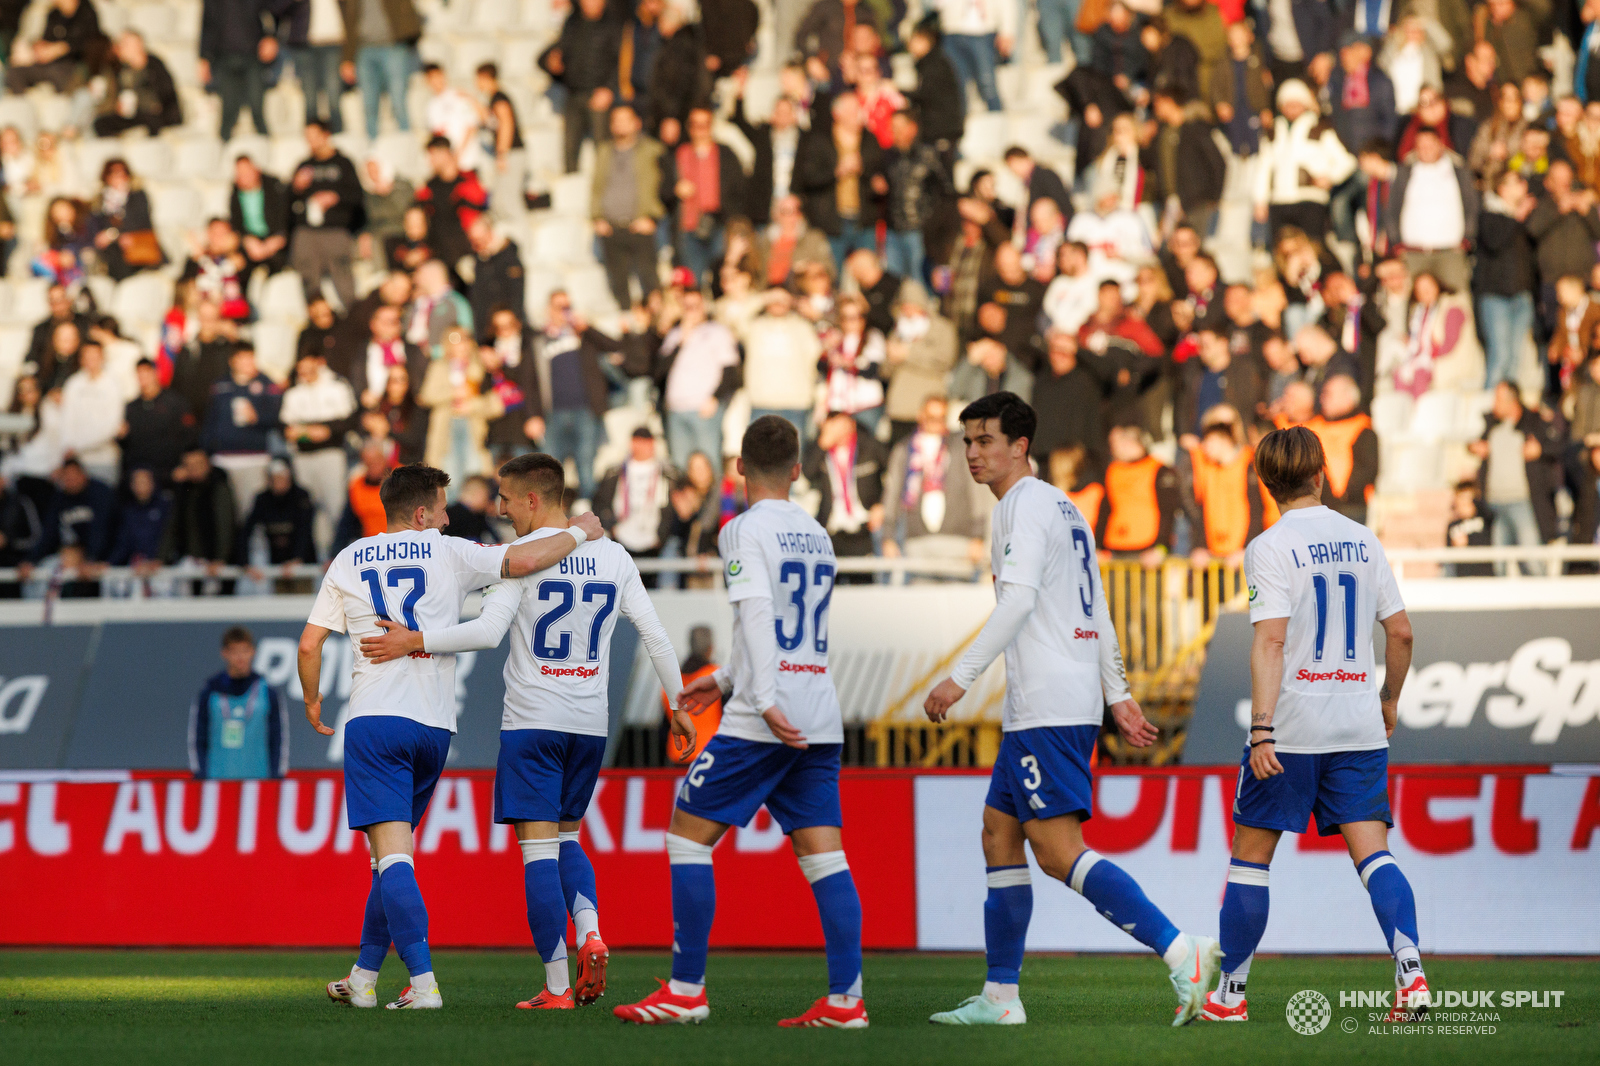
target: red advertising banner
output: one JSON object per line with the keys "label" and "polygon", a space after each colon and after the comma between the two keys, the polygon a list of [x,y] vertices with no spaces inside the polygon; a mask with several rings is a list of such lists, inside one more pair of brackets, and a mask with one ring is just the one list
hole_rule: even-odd
{"label": "red advertising banner", "polygon": [[[344,827],[342,780],[334,773],[299,773],[282,782],[197,782],[171,774],[108,772],[0,774],[0,945],[348,946],[356,941],[370,875],[363,836]],[[1594,845],[1600,838],[1600,775],[1526,767],[1396,767],[1389,782],[1396,825],[1389,844],[1415,886],[1428,950],[1452,952],[1592,952],[1600,949],[1600,919],[1593,916]],[[959,950],[981,949],[984,882],[979,832],[987,775],[971,771],[845,770],[841,781],[846,847],[863,904],[865,947]],[[1182,769],[1101,772],[1085,841],[1126,868],[1183,929],[1213,931],[1227,859],[1234,772]],[[417,834],[417,874],[430,907],[430,941],[439,946],[529,946],[519,852],[510,827],[489,825],[491,772],[447,773]],[[678,775],[674,770],[604,772],[581,835],[596,870],[603,932],[613,946],[665,948],[671,940],[670,887],[665,841]],[[718,947],[822,947],[822,935],[810,891],[779,828],[763,810],[750,825],[729,831],[714,853],[719,905],[711,942]],[[1380,951],[1369,903],[1339,838],[1312,834],[1283,841],[1272,866],[1275,912],[1264,951]],[[1064,887],[1038,874],[1030,945],[1036,950],[1128,950],[1128,940]]]}
{"label": "red advertising banner", "polygon": [[[281,782],[198,782],[172,775],[107,773],[78,780],[0,780],[0,944],[349,946],[357,939],[370,876],[364,836],[345,828],[341,776],[330,773],[297,774]],[[489,826],[492,772],[446,774],[417,833],[416,870],[430,911],[430,941],[437,946],[529,946],[519,849],[509,826]],[[679,775],[674,771],[613,771],[603,774],[581,838],[595,867],[603,932],[613,946],[666,947],[671,941],[670,880],[664,840]],[[731,830],[715,850],[718,903],[712,946],[819,947],[824,943],[811,894],[780,829],[763,808],[749,826]],[[916,947],[912,779],[898,774],[846,770],[841,786],[847,850],[863,903],[866,947]]]}

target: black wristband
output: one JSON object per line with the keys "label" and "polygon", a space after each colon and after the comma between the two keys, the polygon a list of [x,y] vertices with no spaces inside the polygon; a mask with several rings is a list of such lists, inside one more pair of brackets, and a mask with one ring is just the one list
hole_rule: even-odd
{"label": "black wristband", "polygon": [[1267,738],[1262,740],[1251,742],[1248,747],[1253,748],[1268,743],[1276,743],[1272,738]]}
{"label": "black wristband", "polygon": [[1253,725],[1250,728],[1250,732],[1259,731],[1274,732],[1274,727],[1270,725]]}

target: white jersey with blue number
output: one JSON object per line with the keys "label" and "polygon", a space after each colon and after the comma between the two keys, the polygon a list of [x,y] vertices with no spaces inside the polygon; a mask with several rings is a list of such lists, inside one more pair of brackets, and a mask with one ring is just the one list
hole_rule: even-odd
{"label": "white jersey with blue number", "polygon": [[[505,693],[502,729],[540,729],[603,737],[608,735],[610,642],[619,614],[630,619],[641,633],[661,627],[633,560],[624,547],[607,538],[584,543],[554,566],[522,578],[500,582],[485,592],[482,616],[501,627],[510,620],[511,644],[504,673]],[[565,529],[541,528],[516,541],[521,543],[565,533]]]}
{"label": "white jersey with blue number", "polygon": [[1109,695],[1125,699],[1117,640],[1105,603],[1093,533],[1081,512],[1061,490],[1035,477],[1024,477],[1003,495],[992,516],[991,561],[998,594],[1000,583],[1013,583],[1037,589],[1037,605],[1005,652],[1006,692],[1002,717],[1003,732],[1050,726],[1101,725],[1108,693],[1103,687],[1102,639],[1107,642],[1107,683],[1118,687]]}
{"label": "white jersey with blue number", "polygon": [[[761,500],[726,525],[718,538],[729,598],[737,613],[741,603],[763,598],[771,600],[777,646],[775,704],[810,743],[843,743],[841,707],[828,666],[828,614],[837,566],[830,536],[809,513],[791,501]],[[761,715],[767,706],[758,706],[750,651],[740,624],[735,625],[728,669],[733,683],[732,695],[725,702],[719,733],[756,742],[778,743]]]}
{"label": "white jersey with blue number", "polygon": [[506,546],[486,546],[461,538],[444,536],[437,530],[409,530],[364,538],[343,549],[332,559],[308,622],[326,629],[349,634],[353,655],[353,683],[345,715],[346,720],[367,715],[395,715],[456,732],[455,655],[420,652],[381,664],[373,664],[360,653],[360,639],[385,632],[375,623],[381,618],[400,623],[413,630],[439,629],[457,623],[466,594],[499,580]]}
{"label": "white jersey with blue number", "polygon": [[1283,678],[1273,720],[1275,748],[1279,753],[1314,753],[1387,748],[1374,668],[1373,625],[1405,609],[1381,544],[1368,528],[1323,506],[1286,510],[1279,521],[1249,544],[1244,561],[1252,622],[1287,617]]}

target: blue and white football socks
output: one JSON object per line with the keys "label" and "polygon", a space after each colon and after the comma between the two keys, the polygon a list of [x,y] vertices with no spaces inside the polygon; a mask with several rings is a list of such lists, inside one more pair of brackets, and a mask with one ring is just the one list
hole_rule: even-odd
{"label": "blue and white football socks", "polygon": [[353,973],[366,983],[375,982],[391,942],[388,921],[385,913],[377,858],[371,860],[371,884],[365,910],[358,957]]}
{"label": "blue and white football socks", "polygon": [[669,833],[665,839],[670,865],[674,923],[673,959],[670,989],[675,995],[696,996],[704,989],[709,937],[715,911],[715,885],[712,864],[712,847]]}
{"label": "blue and white football socks", "polygon": [[599,933],[595,871],[580,843],[578,831],[559,832],[560,850],[559,865],[562,892],[568,913],[572,916],[576,933],[576,943],[582,945],[590,933]]}
{"label": "blue and white football socks", "polygon": [[1414,978],[1422,974],[1420,959],[1415,901],[1412,888],[1389,851],[1379,851],[1369,856],[1357,865],[1357,871],[1369,893],[1375,914],[1396,963],[1397,986],[1406,988]]}
{"label": "blue and white football socks", "polygon": [[1235,1007],[1244,997],[1251,961],[1267,925],[1269,910],[1269,864],[1259,864],[1232,858],[1221,908],[1219,938],[1223,955],[1217,992],[1223,1007]]}
{"label": "blue and white football socks", "polygon": [[1029,866],[1020,865],[986,867],[988,888],[984,909],[987,973],[983,994],[997,1004],[1017,999],[1027,931],[1031,918],[1033,899]]}
{"label": "blue and white football socks", "polygon": [[1138,884],[1125,872],[1090,849],[1085,849],[1070,868],[1067,880],[1068,886],[1083,896],[1107,919],[1164,958],[1170,949],[1178,953],[1177,959],[1166,959],[1170,968],[1182,960],[1182,953],[1188,949],[1179,939],[1179,931],[1147,897]]}
{"label": "blue and white football socks", "polygon": [[545,965],[545,988],[553,994],[563,994],[570,987],[565,940],[567,910],[563,897],[559,858],[561,847],[559,839],[518,841],[523,856],[527,919],[536,949]]}
{"label": "blue and white football socks", "polygon": [[798,863],[813,892],[824,932],[830,991],[830,1003],[835,1006],[851,1006],[850,999],[862,997],[861,905],[844,850],[837,850],[798,857]]}
{"label": "blue and white football socks", "polygon": [[428,944],[428,914],[415,876],[414,861],[411,855],[398,853],[382,857],[379,861],[379,874],[385,915],[397,952],[412,978],[412,988],[422,992],[434,991],[436,986],[431,967],[431,954]]}

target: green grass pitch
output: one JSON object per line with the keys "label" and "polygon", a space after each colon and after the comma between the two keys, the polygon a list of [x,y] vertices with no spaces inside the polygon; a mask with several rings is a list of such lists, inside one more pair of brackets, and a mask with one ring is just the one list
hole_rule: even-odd
{"label": "green grass pitch", "polygon": [[[1260,958],[1252,971],[1249,1024],[1169,1027],[1174,999],[1159,961],[1147,956],[1037,956],[1026,961],[1023,988],[1031,1022],[1023,1028],[955,1030],[928,1025],[927,1016],[978,990],[984,971],[980,955],[869,954],[864,970],[872,1027],[866,1031],[792,1031],[775,1029],[776,1019],[801,1012],[824,986],[824,961],[816,954],[713,954],[710,965],[713,1016],[703,1027],[634,1027],[613,1019],[609,1008],[648,993],[670,965],[662,954],[619,953],[612,958],[610,992],[598,1005],[571,1012],[522,1012],[511,1005],[535,991],[541,968],[532,953],[438,951],[434,956],[447,1007],[437,1012],[358,1011],[331,1005],[322,987],[350,967],[349,953],[305,952],[0,951],[0,1062],[15,1064],[200,1064],[204,1066],[380,1062],[516,1064],[710,1064],[922,1066],[929,1063],[1217,1063],[1470,1062],[1563,1064],[1600,1060],[1600,970],[1593,959],[1427,959],[1430,981],[1436,989],[1565,990],[1560,1009],[1498,1009],[1494,1035],[1395,1034],[1367,1032],[1364,1011],[1337,1006],[1339,989],[1382,989],[1393,975],[1387,959],[1335,957]],[[1299,1036],[1284,1020],[1287,999],[1302,989],[1318,989],[1333,1002],[1332,1024],[1315,1036]],[[379,985],[380,1000],[404,986],[404,971],[391,954]],[[1359,1020],[1357,1033],[1343,1032],[1346,1017]]]}

